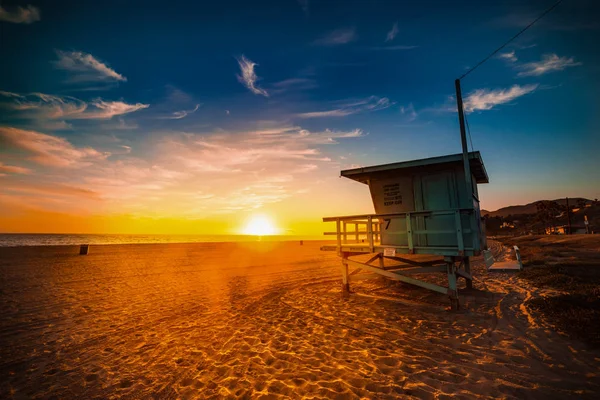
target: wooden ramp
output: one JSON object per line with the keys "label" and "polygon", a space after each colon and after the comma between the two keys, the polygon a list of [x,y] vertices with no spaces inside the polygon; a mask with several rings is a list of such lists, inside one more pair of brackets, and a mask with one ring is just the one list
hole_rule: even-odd
{"label": "wooden ramp", "polygon": [[502,272],[515,271],[519,271],[522,269],[520,264],[516,261],[502,261],[500,262],[496,262],[490,267],[488,269],[489,272]]}
{"label": "wooden ramp", "polygon": [[489,250],[485,250],[483,253],[485,262],[488,272],[509,272],[513,271],[517,272],[523,269],[522,261],[520,255],[520,251],[518,247],[514,245],[514,253],[515,251],[516,260],[502,261],[496,262],[493,256]]}

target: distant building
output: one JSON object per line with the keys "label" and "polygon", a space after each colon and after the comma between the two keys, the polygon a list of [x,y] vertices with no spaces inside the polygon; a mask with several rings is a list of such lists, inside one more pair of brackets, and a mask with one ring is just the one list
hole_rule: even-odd
{"label": "distant building", "polygon": [[[546,228],[545,233],[548,234],[568,234],[569,232],[569,226],[567,225],[560,225],[562,226],[558,226]],[[585,234],[587,233],[586,226],[582,224],[576,224],[578,225],[572,224],[571,227],[571,234]]]}

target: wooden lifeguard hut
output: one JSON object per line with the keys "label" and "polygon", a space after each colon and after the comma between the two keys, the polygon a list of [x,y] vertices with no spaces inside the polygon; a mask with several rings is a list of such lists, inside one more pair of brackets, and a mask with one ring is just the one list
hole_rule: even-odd
{"label": "wooden lifeguard hut", "polygon": [[[462,154],[458,154],[340,171],[342,176],[368,185],[376,214],[322,218],[324,222],[336,222],[336,231],[324,233],[328,235],[336,235],[337,245],[325,246],[321,249],[337,251],[342,258],[342,277],[345,291],[349,289],[349,267],[354,267],[449,295],[453,309],[458,306],[457,287],[457,278],[466,278],[468,288],[472,285],[469,257],[478,255],[487,247],[484,229],[480,215],[477,184],[488,183],[489,179],[479,152],[470,152],[468,156],[471,179],[465,179]],[[423,274],[443,271],[448,277],[448,288],[413,278],[411,274]],[[356,261],[350,257],[374,252],[373,258],[366,262]],[[441,256],[432,261],[422,261],[423,257],[401,257],[405,254]],[[386,266],[384,259],[399,261],[402,265]],[[370,264],[378,259],[378,265]]]}
{"label": "wooden lifeguard hut", "polygon": [[[342,260],[342,275],[343,289],[349,291],[350,277],[360,269],[396,280],[408,283],[448,295],[453,309],[458,309],[457,278],[465,278],[468,289],[473,286],[469,257],[478,255],[487,248],[484,224],[481,219],[477,185],[490,182],[480,152],[468,152],[460,82],[459,78],[455,81],[462,147],[462,153],[430,158],[340,171],[342,176],[368,185],[376,214],[331,217],[323,218],[323,222],[335,222],[337,229],[324,235],[336,235],[337,245],[323,246],[321,250],[337,251]],[[447,273],[448,287],[416,279],[414,274]],[[366,261],[360,261],[351,257],[366,254],[375,254]],[[385,264],[386,259],[395,261],[394,266]],[[357,271],[349,273],[349,267],[356,267]]]}

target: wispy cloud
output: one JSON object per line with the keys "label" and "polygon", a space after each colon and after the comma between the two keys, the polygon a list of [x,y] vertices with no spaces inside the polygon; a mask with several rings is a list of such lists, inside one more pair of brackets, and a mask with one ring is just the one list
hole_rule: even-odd
{"label": "wispy cloud", "polygon": [[409,50],[417,48],[419,46],[411,45],[397,45],[393,46],[377,46],[371,47],[368,49],[375,50],[388,51]]}
{"label": "wispy cloud", "polygon": [[120,101],[105,101],[101,99],[96,99],[89,103],[88,109],[84,112],[71,116],[70,119],[108,119],[118,115],[122,115],[148,108],[149,104],[144,104],[138,103],[134,104],[130,104]]}
{"label": "wispy cloud", "polygon": [[10,110],[22,113],[26,117],[34,118],[57,119],[107,119],[114,116],[123,115],[143,109],[148,108],[150,105],[141,103],[129,104],[122,101],[107,101],[100,99],[95,99],[88,103],[71,96],[59,96],[40,93],[20,94],[9,92],[0,91],[0,95],[4,100],[0,99],[0,107]]}
{"label": "wispy cloud", "polygon": [[17,7],[12,10],[8,10],[0,6],[0,21],[4,21],[14,23],[19,23],[30,24],[40,20],[40,9],[31,5],[29,5],[25,8],[21,7]]}
{"label": "wispy cloud", "polygon": [[31,169],[23,167],[17,166],[7,165],[1,162],[0,163],[0,176],[6,175],[6,173],[17,174],[30,174],[33,172]]}
{"label": "wispy cloud", "polygon": [[331,32],[325,36],[313,42],[315,45],[324,46],[332,46],[346,44],[353,41],[357,39],[357,36],[355,28],[348,28],[344,29],[339,29]]}
{"label": "wispy cloud", "polygon": [[526,63],[518,67],[521,71],[517,75],[521,77],[530,76],[539,76],[549,72],[557,71],[561,71],[569,67],[580,66],[582,62],[576,62],[573,57],[568,58],[566,57],[560,57],[555,54],[544,54],[541,61]]}
{"label": "wispy cloud", "polygon": [[323,131],[311,131],[297,127],[287,127],[278,129],[257,131],[255,133],[256,136],[248,139],[248,143],[264,145],[272,145],[283,144],[291,142],[296,142],[314,146],[315,145],[338,144],[338,139],[357,138],[367,136],[362,130],[358,129],[347,131],[340,131],[327,129]]}
{"label": "wispy cloud", "polygon": [[[321,146],[335,145],[341,140],[348,140],[363,136],[363,132],[359,130],[347,131],[309,131],[299,127],[274,125],[266,128],[247,131],[233,131],[204,134],[198,133],[193,134],[169,135],[159,145],[161,152],[172,168],[181,169],[190,175],[185,180],[201,182],[203,187],[202,202],[204,209],[189,211],[206,213],[210,212],[219,214],[257,208],[269,204],[279,202],[291,196],[297,186],[296,179],[331,163],[331,158],[322,153]],[[188,193],[196,209],[198,204],[197,193]],[[159,158],[155,163],[159,164],[163,161]]]}
{"label": "wispy cloud", "polygon": [[392,27],[390,31],[387,33],[386,40],[384,41],[388,42],[394,40],[394,39],[397,35],[399,31],[397,22],[395,22]]}
{"label": "wispy cloud", "polygon": [[32,93],[23,95],[16,93],[0,91],[0,96],[5,99],[0,99],[0,107],[10,110],[21,112],[26,116],[39,117],[53,119],[61,119],[84,112],[88,106],[85,102],[70,96],[58,96],[40,93]]}
{"label": "wispy cloud", "polygon": [[104,129],[109,131],[116,130],[124,131],[138,129],[139,125],[134,122],[130,122],[120,117],[119,118],[113,119],[101,125],[100,126]]}
{"label": "wispy cloud", "polygon": [[504,60],[514,63],[514,62],[518,61],[518,59],[514,50],[511,51],[498,54],[497,58]]}
{"label": "wispy cloud", "polygon": [[7,185],[5,190],[9,191],[39,195],[64,196],[80,198],[97,199],[99,198],[99,193],[91,190],[79,187],[58,183],[49,184],[41,182],[34,185],[22,185],[24,184]]}
{"label": "wispy cloud", "polygon": [[191,110],[185,110],[177,111],[173,112],[171,116],[164,117],[162,118],[169,119],[182,119],[189,115],[194,113],[199,109],[200,105],[201,104],[196,104],[195,108]]}
{"label": "wispy cloud", "polygon": [[341,117],[364,112],[376,111],[388,108],[395,104],[385,97],[381,98],[376,96],[370,96],[369,98],[347,103],[341,103],[337,108],[329,110],[322,111],[308,112],[296,114],[296,117],[303,118]]}
{"label": "wispy cloud", "polygon": [[55,67],[73,73],[73,76],[67,81],[72,83],[95,82],[116,82],[120,81],[124,82],[128,79],[120,74],[103,62],[99,60],[90,54],[78,51],[66,51],[56,50],[58,60],[54,62]]}
{"label": "wispy cloud", "polygon": [[26,130],[10,127],[0,127],[0,142],[7,148],[22,151],[29,155],[28,159],[41,165],[57,167],[71,167],[85,164],[93,161],[107,158],[111,153],[102,153],[90,147],[79,148],[74,146],[69,142],[63,138],[34,131]]}
{"label": "wispy cloud", "polygon": [[248,59],[243,55],[237,59],[241,71],[241,75],[237,75],[238,81],[245,86],[253,93],[258,95],[262,95],[268,97],[269,95],[267,91],[257,86],[256,84],[259,79],[254,70],[257,64]]}
{"label": "wispy cloud", "polygon": [[57,120],[53,121],[43,120],[45,121],[40,121],[39,126],[41,128],[45,130],[53,131],[68,130],[72,130],[73,128],[72,124],[61,120]]}
{"label": "wispy cloud", "polygon": [[[538,29],[542,29],[558,31],[593,30],[600,29],[600,23],[595,19],[595,14],[583,11],[586,7],[579,7],[580,9],[571,15],[570,21],[560,17],[560,13],[548,16],[537,23]],[[536,12],[512,13],[495,19],[485,24],[488,26],[495,26],[501,28],[523,28],[529,25],[534,19],[538,17],[541,10],[534,11]]]}
{"label": "wispy cloud", "polygon": [[[156,136],[142,159],[121,142],[108,153],[93,148],[78,146],[64,138],[39,132],[10,128],[0,128],[0,148],[9,150],[12,158],[16,154],[22,155],[22,159],[46,166],[35,171],[35,178],[20,182],[8,176],[3,179],[3,188],[10,184],[10,191],[0,195],[3,200],[36,206],[43,210],[60,211],[72,214],[85,211],[96,202],[101,201],[103,210],[110,213],[125,213],[142,217],[152,216],[198,218],[251,210],[282,201],[298,193],[298,186],[308,191],[315,181],[314,176],[337,167],[328,152],[343,141],[354,140],[365,135],[361,130],[338,131],[334,130],[312,131],[271,121],[258,121],[256,129],[206,132],[170,132]],[[62,167],[59,175],[52,167]],[[0,160],[9,163],[0,152]]]}
{"label": "wispy cloud", "polygon": [[531,84],[522,86],[518,85],[514,85],[507,89],[478,89],[468,94],[464,101],[464,108],[466,112],[471,112],[479,110],[489,110],[498,105],[508,103],[520,97],[530,93],[536,90],[539,84]]}
{"label": "wispy cloud", "polygon": [[292,91],[297,91],[313,89],[319,86],[314,79],[306,78],[290,78],[272,84],[272,92],[274,93]]}
{"label": "wispy cloud", "polygon": [[412,103],[411,103],[407,106],[402,106],[400,107],[400,111],[402,115],[406,116],[408,122],[411,122],[415,120],[418,116],[418,115]]}
{"label": "wispy cloud", "polygon": [[309,0],[297,0],[304,13],[308,16],[309,14],[309,7],[310,5]]}

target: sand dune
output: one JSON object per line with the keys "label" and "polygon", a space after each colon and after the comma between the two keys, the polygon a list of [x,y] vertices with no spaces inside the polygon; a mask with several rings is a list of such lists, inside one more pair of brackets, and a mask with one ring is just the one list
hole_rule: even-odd
{"label": "sand dune", "polygon": [[[334,253],[319,252],[319,242],[259,243],[190,244],[93,246],[89,256],[79,256],[75,246],[15,248],[0,248],[0,306],[4,312],[0,325],[1,398],[398,398],[532,398],[599,397],[600,352],[559,335],[522,305],[525,298],[542,294],[508,275],[487,275],[477,263],[475,290],[461,294],[462,309],[459,313],[446,312],[447,298],[418,288],[378,279],[352,283],[354,293],[343,297],[340,287],[339,262]],[[497,246],[495,251],[501,258],[504,250]]]}

